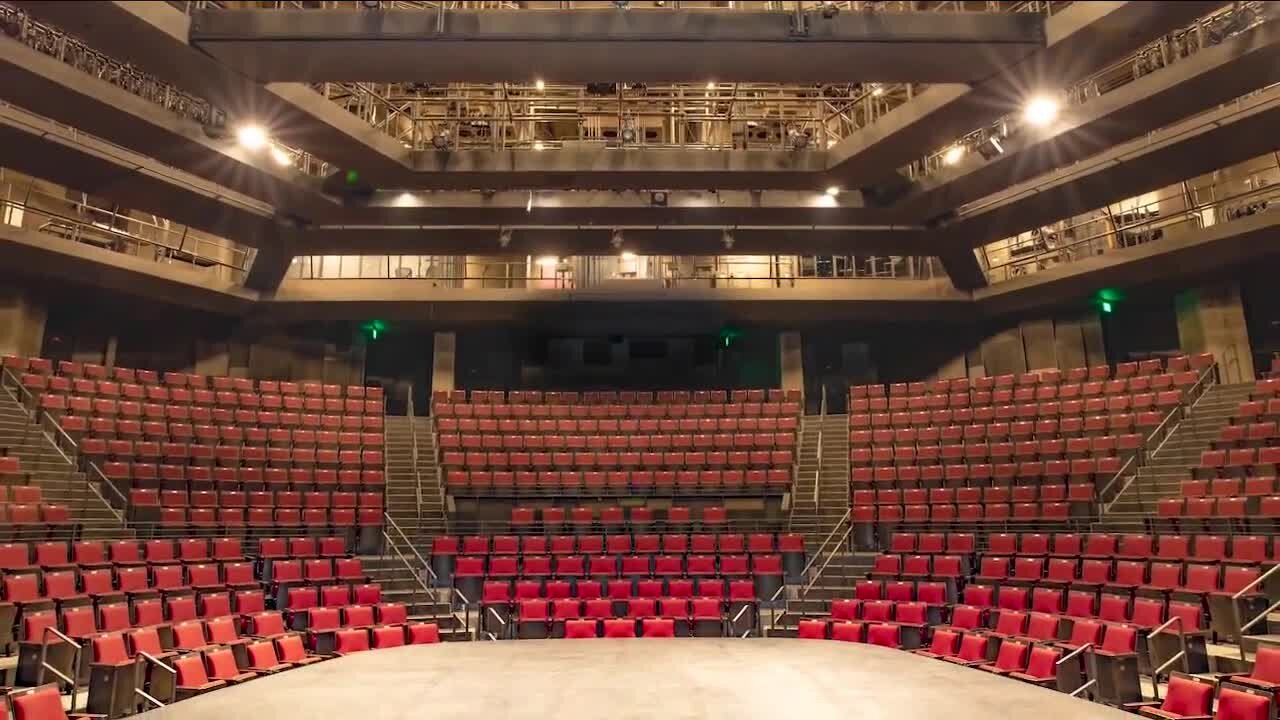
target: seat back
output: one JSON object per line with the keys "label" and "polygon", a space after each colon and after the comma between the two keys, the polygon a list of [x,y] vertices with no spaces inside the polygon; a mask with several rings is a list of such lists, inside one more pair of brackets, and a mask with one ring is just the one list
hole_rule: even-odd
{"label": "seat back", "polygon": [[986,659],[987,640],[986,636],[977,634],[966,634],[962,638],[958,654],[959,658],[967,662],[982,661]]}
{"label": "seat back", "polygon": [[368,631],[364,629],[351,629],[338,632],[336,636],[335,652],[342,654],[369,650],[370,648]]}
{"label": "seat back", "polygon": [[1206,682],[1178,673],[1172,673],[1169,679],[1165,697],[1160,709],[1173,716],[1206,716],[1211,714],[1215,688],[1213,682]]}
{"label": "seat back", "polygon": [[209,683],[209,678],[200,654],[191,654],[174,659],[173,664],[177,677],[177,683],[179,687],[200,687]]}
{"label": "seat back", "polygon": [[1048,679],[1056,677],[1057,671],[1057,662],[1063,655],[1062,650],[1046,645],[1036,645],[1031,651],[1027,664],[1026,674],[1037,679]]}
{"label": "seat back", "polygon": [[1021,642],[1007,640],[1002,642],[995,663],[996,667],[1002,670],[1011,672],[1024,670],[1027,660],[1028,644]]}
{"label": "seat back", "polygon": [[207,667],[208,675],[215,680],[230,680],[241,674],[237,666],[233,652],[230,648],[222,648],[205,653],[205,660]]}

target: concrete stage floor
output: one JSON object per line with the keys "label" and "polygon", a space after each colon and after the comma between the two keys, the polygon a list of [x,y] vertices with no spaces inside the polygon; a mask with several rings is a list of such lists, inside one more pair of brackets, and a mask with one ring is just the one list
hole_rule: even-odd
{"label": "concrete stage floor", "polygon": [[557,640],[451,643],[373,651],[322,663],[204,695],[143,714],[147,720],[310,719],[408,720],[465,718],[469,720],[527,719],[584,720],[612,719],[815,720],[937,720],[1119,720],[1135,716],[1049,690],[893,650],[860,644],[786,639],[679,639]]}

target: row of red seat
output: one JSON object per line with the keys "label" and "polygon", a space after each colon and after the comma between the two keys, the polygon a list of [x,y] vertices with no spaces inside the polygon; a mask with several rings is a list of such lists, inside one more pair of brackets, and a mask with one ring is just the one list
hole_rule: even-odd
{"label": "row of red seat", "polygon": [[[1058,425],[1052,421],[1042,421],[1037,423],[1023,422],[982,425],[952,425],[941,428],[856,430],[850,432],[850,449],[880,451],[884,448],[913,447],[927,447],[974,444],[986,445],[988,455],[1013,454],[1018,451],[1028,455],[1061,453],[1103,455],[1130,452],[1141,446],[1142,436],[1137,434],[1101,435],[1086,437],[1058,437]],[[1004,453],[1006,445],[1010,446],[1010,453]],[[1035,430],[1043,425],[1043,433]]]}
{"label": "row of red seat", "polygon": [[960,460],[981,462],[1024,461],[1060,461],[1114,456],[1123,453],[1133,454],[1141,447],[1141,437],[1137,435],[1120,435],[1125,447],[1117,447],[1117,436],[1106,436],[1095,438],[1076,438],[1052,440],[989,443],[983,442],[937,445],[883,445],[872,447],[850,448],[850,461],[855,465],[873,465],[914,464],[931,461],[951,462]]}
{"label": "row of red seat", "polygon": [[1246,522],[1251,519],[1270,520],[1280,517],[1280,495],[1269,495],[1265,496],[1208,497],[1198,498],[1165,498],[1157,501],[1156,518],[1175,522],[1190,521],[1207,523],[1215,520],[1236,521]]}
{"label": "row of red seat", "polygon": [[853,506],[852,511],[852,523],[857,524],[895,524],[905,522],[934,523],[1028,522],[1040,520],[1062,522],[1072,519],[1071,502],[1047,502],[1042,503],[938,505],[907,505]]}
{"label": "row of red seat", "polygon": [[[172,388],[210,389],[243,392],[259,391],[265,393],[300,395],[311,397],[353,397],[383,400],[382,387],[328,384],[317,381],[284,381],[247,379],[117,367],[110,368],[95,364],[60,360],[56,365],[56,377],[81,378],[92,380],[112,380],[118,383],[137,383],[145,385],[161,385]],[[16,373],[30,372],[47,376],[55,376],[55,362],[49,359],[5,356],[0,359],[0,366]]]}
{"label": "row of red seat", "polygon": [[451,470],[446,473],[446,485],[452,491],[505,494],[564,493],[583,491],[588,493],[645,494],[653,493],[785,490],[793,482],[790,469],[774,468],[766,470],[595,471],[519,471],[477,471]]}
{"label": "row of red seat", "polygon": [[87,455],[97,458],[106,457],[121,461],[127,461],[133,458],[178,461],[195,465],[218,465],[223,467],[260,466],[269,465],[274,468],[288,468],[294,466],[305,468],[318,466],[383,468],[384,455],[382,450],[331,449],[295,447],[291,448],[226,445],[207,445],[195,443],[133,443],[129,441],[112,441],[100,455],[101,446],[91,443],[86,450]]}
{"label": "row of red seat", "polygon": [[661,595],[671,594],[662,586],[662,579],[693,577],[735,577],[782,574],[782,555],[777,553],[757,553],[750,555],[657,555],[636,555],[614,556],[610,555],[512,556],[457,556],[453,574],[455,578],[515,579],[520,578],[541,578],[618,577],[634,579],[659,578],[653,590]]}
{"label": "row of red seat", "polygon": [[328,490],[339,488],[381,490],[385,484],[384,470],[370,469],[348,469],[340,470],[317,468],[210,467],[205,465],[181,465],[138,463],[107,463],[102,465],[103,475],[113,480],[131,484],[135,487],[152,488],[159,485],[169,489],[181,489],[188,485],[193,490],[215,488],[229,488],[281,490]]}
{"label": "row of red seat", "polygon": [[[567,524],[570,529],[591,531],[597,524],[606,529],[615,529],[627,526],[643,528],[660,523],[669,527],[686,527],[695,523],[694,510],[687,506],[671,505],[659,512],[646,506],[636,506],[626,510],[619,506],[605,506],[598,508],[580,506],[567,509],[560,507],[546,507],[539,509],[526,506],[517,506],[511,510],[509,522],[512,528],[520,530],[533,528],[536,524],[547,530],[562,528]],[[707,506],[698,510],[698,524],[708,528],[721,527],[727,523],[728,518],[727,509],[722,506]]]}
{"label": "row of red seat", "polygon": [[857,398],[933,394],[1025,386],[1104,381],[1114,377],[1120,379],[1159,374],[1163,371],[1169,373],[1185,372],[1191,370],[1203,371],[1213,365],[1214,359],[1210,352],[1195,355],[1170,358],[1164,368],[1158,359],[1117,364],[1114,370],[1108,365],[1072,368],[1065,370],[1052,368],[1023,373],[973,378],[960,378],[888,384],[887,389],[884,384],[857,385],[850,387],[850,398]]}
{"label": "row of red seat", "polygon": [[687,577],[672,576],[659,579],[619,579],[616,568],[612,573],[603,570],[589,575],[590,579],[579,576],[563,576],[570,579],[525,578],[521,579],[484,580],[480,600],[483,606],[509,606],[529,600],[593,602],[602,601],[623,604],[634,598],[648,600],[667,598],[688,600],[696,598],[733,602],[754,601],[756,597],[754,583],[750,580],[741,579],[741,574],[733,576],[702,575]]}
{"label": "row of red seat", "polygon": [[855,413],[879,412],[967,410],[978,411],[1003,406],[1037,403],[1050,407],[1058,400],[1059,412],[1046,411],[1041,414],[1082,414],[1077,408],[1082,401],[1088,414],[1104,408],[1121,409],[1151,407],[1167,403],[1197,381],[1195,373],[1136,377],[1129,379],[1017,388],[904,396],[859,398],[850,400],[849,411]]}
{"label": "row of red seat", "polygon": [[130,493],[130,505],[136,507],[179,507],[212,508],[221,507],[290,509],[295,508],[313,509],[371,507],[380,509],[383,505],[383,494],[379,492],[343,492],[313,491],[304,492],[287,490],[242,492],[238,491],[198,491],[134,489]]}
{"label": "row of red seat", "polygon": [[[933,411],[937,413],[952,413],[949,419],[941,415],[935,421],[934,414],[926,411],[860,414],[850,414],[848,423],[852,429],[899,428],[914,427],[918,429],[938,428],[939,432],[948,425],[973,424],[999,425],[1005,422],[1023,421],[1031,425],[1030,430],[1038,436],[1053,435],[1048,430],[1055,427],[1057,436],[1068,437],[1091,433],[1101,434],[1132,431],[1133,427],[1153,427],[1162,421],[1165,413],[1160,409],[1110,414],[1064,414],[1033,404],[1021,405],[1005,405],[972,412],[946,411]],[[988,437],[1006,437],[997,432],[993,433],[989,428]],[[1165,411],[1177,406],[1177,402],[1163,407]]]}
{"label": "row of red seat", "polygon": [[725,433],[713,434],[599,435],[488,435],[444,433],[438,436],[438,446],[445,450],[559,450],[624,451],[629,449],[637,451],[658,450],[707,450],[796,448],[796,433]]}
{"label": "row of red seat", "polygon": [[[245,559],[240,538],[232,537],[190,538],[103,541],[99,540],[55,541],[32,543],[0,543],[0,570],[7,573],[44,568],[131,566],[150,564],[199,563],[214,561],[239,561]],[[325,555],[332,557],[346,554],[345,542],[338,538],[306,538],[315,556],[317,545]]]}
{"label": "row of red seat", "polygon": [[544,435],[553,434],[616,435],[647,434],[684,434],[730,432],[796,432],[799,428],[799,418],[795,416],[779,417],[756,417],[609,419],[556,419],[436,418],[437,433],[500,434]]}
{"label": "row of red seat", "polygon": [[856,488],[870,484],[883,484],[910,487],[921,484],[930,485],[944,482],[961,483],[965,482],[1002,484],[1027,483],[1057,484],[1068,478],[1073,483],[1085,483],[1108,480],[1121,470],[1124,464],[1119,456],[1062,460],[991,463],[966,463],[865,467],[851,467],[851,484]]}
{"label": "row of red seat", "polygon": [[1180,495],[1185,498],[1245,496],[1254,497],[1276,494],[1275,476],[1252,476],[1243,478],[1220,478],[1188,480],[1180,482]]}
{"label": "row of red seat", "polygon": [[942,488],[875,489],[853,489],[852,500],[855,506],[876,505],[953,505],[1075,501],[1091,502],[1094,498],[1094,486],[1087,484],[1057,484]]}
{"label": "row of red seat", "polygon": [[493,469],[520,468],[573,470],[627,468],[640,468],[680,470],[690,468],[788,468],[795,464],[795,453],[790,450],[754,450],[750,451],[638,452],[475,452],[443,451],[439,463],[446,468]]}
{"label": "row of red seat", "polygon": [[1267,445],[1280,443],[1280,434],[1277,430],[1277,424],[1275,420],[1263,422],[1256,422],[1245,424],[1230,424],[1223,426],[1217,439],[1213,440],[1213,447],[1222,450],[1228,450],[1238,447],[1262,447]]}
{"label": "row of red seat", "polygon": [[260,528],[287,532],[305,528],[314,530],[340,532],[357,527],[375,527],[383,525],[383,511],[381,507],[373,508],[289,509],[249,508],[251,509],[218,507],[214,508],[160,508],[155,516],[130,507],[130,520],[139,523],[157,523],[161,527],[181,529],[219,529],[227,533],[248,528]]}
{"label": "row of red seat", "polygon": [[[254,447],[312,447],[354,449],[364,448],[381,449],[386,439],[381,431],[373,432],[314,430],[275,428],[271,429],[255,427],[244,428],[236,425],[191,425],[180,423],[142,422],[140,436],[152,445],[171,442]],[[117,426],[111,435],[82,437],[81,441],[82,449],[99,448],[99,453],[130,454],[135,450],[120,444],[132,442],[131,427],[123,431]]]}
{"label": "row of red seat", "polygon": [[[84,435],[106,438],[152,438],[157,440],[195,438],[197,426],[215,427],[214,431],[202,430],[202,436],[232,439],[254,445],[283,444],[284,438],[281,432],[307,431],[316,433],[313,445],[321,439],[320,432],[363,432],[382,433],[385,423],[382,415],[348,415],[265,411],[188,408],[184,406],[120,403],[122,411],[119,417],[67,413],[66,406],[59,396],[41,395],[39,399],[40,408],[47,411],[75,438]],[[312,440],[305,433],[302,440]]]}
{"label": "row of red seat", "polygon": [[605,535],[558,535],[549,537],[538,535],[499,535],[437,536],[432,542],[432,556],[468,555],[473,556],[494,555],[622,555],[743,554],[804,552],[804,537],[797,533],[708,533],[624,534],[613,533]]}
{"label": "row of red seat", "polygon": [[589,404],[694,404],[736,402],[799,402],[803,399],[801,389],[766,389],[633,391],[579,391],[493,390],[435,390],[432,395],[433,402],[448,403],[497,404]]}
{"label": "row of red seat", "polygon": [[775,418],[800,416],[801,408],[799,402],[743,402],[739,403],[624,405],[552,405],[548,404],[484,405],[442,403],[433,406],[433,415],[438,418],[473,418],[553,420],[602,420],[684,418]]}
{"label": "row of red seat", "polygon": [[[66,526],[75,524],[70,510],[66,505],[43,503],[0,503],[0,524],[33,528],[43,525],[58,526],[50,529],[60,529]],[[4,529],[0,528],[1,535]]]}
{"label": "row of red seat", "polygon": [[383,401],[357,398],[328,398],[202,390],[184,390],[100,381],[70,380],[27,373],[21,377],[21,384],[32,393],[41,395],[41,407],[80,415],[106,417],[153,417],[180,416],[183,408],[189,413],[217,410],[229,411],[265,411],[297,414],[382,415]]}
{"label": "row of red seat", "polygon": [[[1100,559],[1141,559],[1148,558],[1210,562],[1227,560],[1239,563],[1264,563],[1273,558],[1272,537],[1259,535],[1192,535],[1131,533],[1119,535],[1108,533],[1057,533],[1028,532],[1024,533],[994,533],[986,536],[986,551],[995,555]],[[975,535],[967,533],[925,533],[893,533],[889,539],[888,552],[902,554],[974,553]]]}
{"label": "row of red seat", "polygon": [[1250,396],[1255,399],[1267,399],[1276,397],[1280,397],[1280,377],[1272,377],[1256,380]]}
{"label": "row of red seat", "polygon": [[1201,453],[1199,465],[1192,469],[1193,475],[1197,477],[1213,477],[1222,472],[1275,475],[1280,464],[1280,446],[1270,446],[1259,448],[1237,448],[1229,450],[1206,450]]}

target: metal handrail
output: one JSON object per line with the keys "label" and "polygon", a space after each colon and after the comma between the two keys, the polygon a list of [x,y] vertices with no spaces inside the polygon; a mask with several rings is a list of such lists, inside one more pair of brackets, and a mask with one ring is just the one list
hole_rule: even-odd
{"label": "metal handrail", "polygon": [[[382,535],[387,547],[393,551],[413,576],[420,589],[433,601],[437,601],[435,590],[427,585],[419,574],[384,529]],[[453,592],[464,601],[464,617],[460,618],[455,610],[450,605],[450,613],[464,630],[469,630],[470,601],[462,593],[454,587]],[[409,543],[409,549],[423,565],[433,579],[437,579],[435,573],[418,552],[413,545]],[[388,521],[396,530],[400,537],[405,538],[403,533],[384,511],[384,520]]]}
{"label": "metal handrail", "polygon": [[1158,701],[1161,699],[1159,693],[1159,685],[1157,681],[1158,675],[1165,670],[1175,662],[1184,658],[1186,655],[1185,651],[1180,650],[1166,662],[1152,671],[1152,678],[1153,694],[1154,700]]}
{"label": "metal handrail", "polygon": [[1089,680],[1078,688],[1069,693],[1069,697],[1077,697],[1082,693],[1097,684],[1096,678]]}
{"label": "metal handrail", "polygon": [[852,507],[849,507],[841,518],[833,527],[801,571],[801,576],[806,576],[809,570],[826,549],[827,545],[845,522],[851,519]]}
{"label": "metal handrail", "polygon": [[1062,665],[1072,658],[1085,652],[1093,647],[1093,643],[1085,643],[1065,656],[1056,661],[1056,666],[1060,666]]}
{"label": "metal handrail", "polygon": [[[822,574],[839,551],[851,533],[853,528],[852,523],[849,523],[841,537],[832,547],[818,570],[814,573],[812,578],[806,578],[807,582],[801,589],[796,598],[798,601],[806,598],[808,593],[815,587]],[[776,630],[778,621],[786,617],[787,613],[786,607],[781,614],[776,614],[775,604],[786,588],[785,582],[769,599],[770,607],[770,617],[769,630]],[[804,574],[813,563],[812,559],[801,573]],[[846,513],[845,518],[850,515],[852,507]],[[840,528],[839,523],[832,532]],[[815,560],[819,553],[815,553]]]}
{"label": "metal handrail", "polygon": [[[384,511],[384,520],[388,527],[392,528],[428,573],[432,580],[433,584],[438,582],[439,578],[430,565],[419,552],[416,547],[403,532],[403,531],[390,515]],[[391,538],[387,535],[387,539],[390,543]]]}
{"label": "metal handrail", "polygon": [[825,423],[827,411],[827,395],[825,383],[822,387],[822,395],[820,403],[819,424],[819,430],[817,438],[816,463],[814,478],[813,503],[816,511],[819,501],[819,494],[820,480],[823,463],[824,449],[824,439]]}
{"label": "metal handrail", "polygon": [[[170,705],[176,700],[177,686],[177,674],[175,669],[171,666],[145,651],[140,650],[138,654],[142,656],[146,661],[154,665],[171,676],[173,680],[171,684]],[[142,693],[145,698],[159,706],[164,706],[164,704],[146,693]],[[142,692],[140,689],[136,692]]]}
{"label": "metal handrail", "polygon": [[418,467],[419,455],[418,440],[416,430],[413,386],[411,383],[408,388],[407,407],[408,426],[411,437],[411,459],[415,480],[415,491],[417,527],[420,533],[422,516],[422,492],[420,471]]}
{"label": "metal handrail", "polygon": [[1273,604],[1246,623],[1242,622],[1241,612],[1239,600],[1245,595],[1263,582],[1274,573],[1280,570],[1280,565],[1274,565],[1268,570],[1233,594],[1231,598],[1232,612],[1235,625],[1240,636],[1236,638],[1242,662],[1246,660],[1246,654],[1242,640],[1245,631],[1265,618],[1280,606],[1280,600]]}
{"label": "metal handrail", "polygon": [[1181,634],[1183,620],[1181,616],[1175,616],[1148,632],[1148,636],[1156,635],[1168,627],[1176,622],[1179,623],[1180,627],[1179,631]]}
{"label": "metal handrail", "polygon": [[49,645],[49,634],[53,635],[74,648],[72,664],[72,673],[78,673],[81,663],[82,645],[52,626],[45,626],[41,635],[41,647],[35,685],[39,686],[44,684],[44,674],[47,669],[61,680],[71,685],[73,691],[71,695],[68,713],[74,714],[75,710],[77,693],[75,693],[76,680],[68,676],[47,662],[47,656]]}
{"label": "metal handrail", "polygon": [[[100,485],[110,488],[112,492],[119,499],[121,503],[120,507],[125,509],[128,505],[128,500],[121,490],[110,481],[94,461],[88,461],[86,471],[91,474],[95,474],[99,480]],[[102,499],[104,503],[119,520],[123,521],[123,515],[116,512],[113,505],[95,488],[93,488],[93,483],[89,483],[91,489]]]}
{"label": "metal handrail", "polygon": [[1103,488],[1100,489],[1097,494],[1100,504],[1098,511],[1099,519],[1103,513],[1101,502],[1105,501],[1108,492],[1125,473],[1138,457],[1138,453],[1133,454],[1112,477]]}
{"label": "metal handrail", "polygon": [[1269,577],[1280,569],[1280,564],[1274,565],[1261,575],[1246,585],[1230,597],[1233,601],[1238,600]]}

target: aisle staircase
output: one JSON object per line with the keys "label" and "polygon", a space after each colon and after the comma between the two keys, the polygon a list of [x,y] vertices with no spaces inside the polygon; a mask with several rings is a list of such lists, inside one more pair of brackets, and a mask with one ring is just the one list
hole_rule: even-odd
{"label": "aisle staircase", "polygon": [[21,483],[40,487],[43,503],[64,505],[69,508],[72,517],[77,524],[78,537],[88,539],[132,536],[117,510],[109,506],[99,494],[105,489],[98,483],[89,481],[76,464],[74,452],[64,454],[41,425],[32,422],[29,411],[20,404],[8,386],[0,391],[0,449],[6,454],[20,457],[24,478]]}
{"label": "aisle staircase", "polygon": [[1242,402],[1248,399],[1253,383],[1213,385],[1188,409],[1170,434],[1154,450],[1129,483],[1103,510],[1100,520],[1095,526],[1097,531],[1120,532],[1142,532],[1148,529],[1145,519],[1155,515],[1157,502],[1162,498],[1177,496],[1181,491],[1180,483],[1191,478],[1188,468],[1198,463],[1202,451],[1207,450]]}

